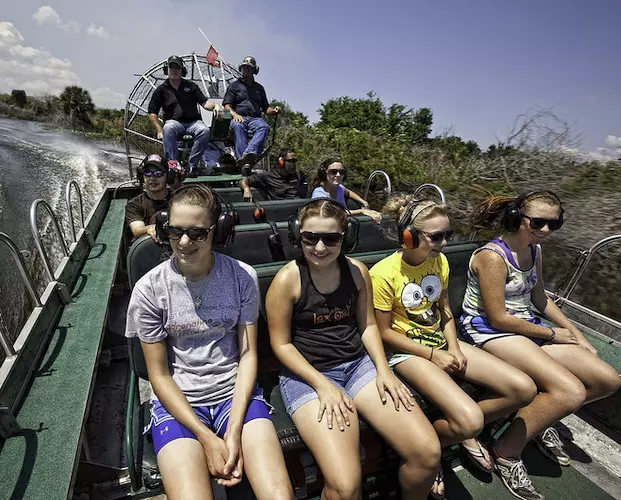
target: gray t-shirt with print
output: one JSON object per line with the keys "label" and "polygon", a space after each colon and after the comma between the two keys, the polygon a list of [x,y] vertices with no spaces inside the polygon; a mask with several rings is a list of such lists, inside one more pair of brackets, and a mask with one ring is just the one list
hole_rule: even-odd
{"label": "gray t-shirt with print", "polygon": [[[232,397],[238,368],[239,352],[236,324],[253,324],[258,318],[258,283],[256,271],[249,265],[225,255],[214,253],[215,262],[212,270],[207,277],[198,282],[187,281],[174,267],[174,257],[152,269],[137,282],[132,293],[127,315],[126,337],[137,337],[146,344],[166,340],[169,367],[174,380],[193,406],[216,404]],[[201,297],[199,307],[194,306],[199,296]]]}

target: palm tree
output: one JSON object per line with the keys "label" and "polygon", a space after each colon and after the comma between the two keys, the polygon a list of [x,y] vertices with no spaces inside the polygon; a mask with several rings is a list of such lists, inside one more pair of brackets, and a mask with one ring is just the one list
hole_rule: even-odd
{"label": "palm tree", "polygon": [[68,116],[71,124],[72,128],[80,127],[84,128],[91,125],[91,121],[89,115],[95,111],[95,107],[88,91],[78,86],[67,86],[61,94],[60,97],[64,114]]}

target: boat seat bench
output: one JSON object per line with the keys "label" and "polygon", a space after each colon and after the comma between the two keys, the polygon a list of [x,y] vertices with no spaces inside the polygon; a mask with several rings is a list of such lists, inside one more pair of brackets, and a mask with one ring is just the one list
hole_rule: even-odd
{"label": "boat seat bench", "polygon": [[31,386],[16,416],[17,421],[22,429],[22,434],[6,440],[0,453],[0,498],[25,498],[31,500],[64,499],[70,497],[80,455],[84,424],[88,414],[99,354],[106,323],[108,301],[116,270],[123,231],[126,200],[111,200],[109,209],[81,273],[87,285],[73,292],[73,301],[65,307],[39,364],[35,369]]}

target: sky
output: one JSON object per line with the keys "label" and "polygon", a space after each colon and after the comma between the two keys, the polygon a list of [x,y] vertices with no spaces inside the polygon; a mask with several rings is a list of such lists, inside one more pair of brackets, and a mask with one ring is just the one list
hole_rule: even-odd
{"label": "sky", "polygon": [[17,2],[4,2],[0,11],[0,93],[19,87],[29,94],[59,93],[67,85],[77,84],[89,90],[97,107],[122,107],[139,73],[172,54],[205,53],[209,46],[198,30],[200,26],[226,61],[237,65],[246,54],[255,56],[261,69],[257,78],[266,88],[269,98],[283,100],[316,121],[321,103],[338,96],[362,97],[372,89],[387,106],[396,102],[412,108],[430,107],[434,115],[434,134],[448,132],[479,143],[483,148],[506,137],[518,115],[548,107],[569,123],[581,137],[580,148],[596,159],[621,157],[621,28],[621,2],[617,0],[439,0],[433,1],[301,0],[109,0],[98,2],[79,0],[21,0]]}

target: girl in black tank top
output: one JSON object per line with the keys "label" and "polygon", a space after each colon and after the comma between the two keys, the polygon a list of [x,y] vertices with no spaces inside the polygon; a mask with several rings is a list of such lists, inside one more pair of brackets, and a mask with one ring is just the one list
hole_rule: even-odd
{"label": "girl in black tank top", "polygon": [[358,292],[346,258],[341,254],[337,259],[340,270],[340,284],[334,292],[324,294],[318,291],[313,282],[308,265],[304,257],[296,259],[300,275],[301,294],[293,312],[291,327],[292,343],[311,365],[320,371],[362,357],[365,353],[357,323],[356,314]]}
{"label": "girl in black tank top", "polygon": [[340,250],[348,228],[348,215],[338,203],[325,199],[316,199],[302,207],[296,220],[289,221],[290,241],[302,247],[303,257],[288,263],[276,275],[265,298],[271,345],[276,356],[284,366],[279,381],[285,407],[315,458],[324,476],[325,484],[323,497],[337,498],[340,491],[352,492],[352,497],[360,495],[361,469],[359,457],[359,415],[369,422],[401,456],[403,461],[399,475],[404,499],[425,499],[430,490],[440,458],[440,445],[434,429],[419,409],[411,411],[416,404],[410,391],[389,369],[373,310],[371,278],[365,266],[356,260],[346,258]]}

